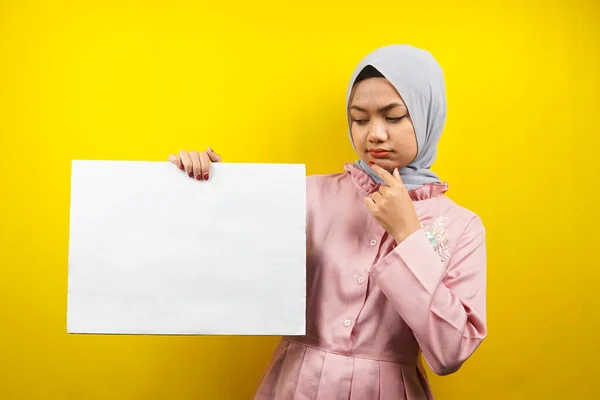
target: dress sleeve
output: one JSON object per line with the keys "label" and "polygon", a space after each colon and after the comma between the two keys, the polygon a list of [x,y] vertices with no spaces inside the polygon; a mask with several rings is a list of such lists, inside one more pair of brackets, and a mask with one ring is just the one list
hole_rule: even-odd
{"label": "dress sleeve", "polygon": [[429,367],[438,375],[446,375],[457,371],[473,353],[486,336],[486,254],[485,229],[479,217],[475,216],[470,221],[458,242],[446,267],[432,247],[423,229],[415,232],[371,268],[370,275],[372,279],[394,306],[397,311],[413,332]]}

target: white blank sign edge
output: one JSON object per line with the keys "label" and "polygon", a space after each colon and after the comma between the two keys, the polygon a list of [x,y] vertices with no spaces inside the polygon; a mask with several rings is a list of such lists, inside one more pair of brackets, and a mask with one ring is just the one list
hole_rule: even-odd
{"label": "white blank sign edge", "polygon": [[306,171],[303,164],[212,163],[209,182],[193,180],[169,162],[73,160],[72,164],[68,271],[67,332],[83,334],[196,335],[304,335],[306,331]]}

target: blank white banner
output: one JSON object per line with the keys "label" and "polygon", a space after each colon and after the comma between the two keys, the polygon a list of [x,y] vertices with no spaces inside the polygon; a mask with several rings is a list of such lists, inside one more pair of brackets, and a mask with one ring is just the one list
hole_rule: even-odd
{"label": "blank white banner", "polygon": [[306,279],[306,189],[305,166],[301,164],[255,164],[213,163],[209,182],[195,181],[167,162],[103,161],[72,161],[68,291],[67,332],[72,333],[124,334],[281,335],[301,335],[305,333]]}

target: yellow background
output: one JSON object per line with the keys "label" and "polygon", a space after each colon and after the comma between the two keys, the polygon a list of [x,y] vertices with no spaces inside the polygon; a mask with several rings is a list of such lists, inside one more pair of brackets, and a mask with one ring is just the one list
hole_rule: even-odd
{"label": "yellow background", "polygon": [[[370,50],[391,43],[410,43],[431,50],[446,70],[450,114],[435,169],[451,185],[449,196],[482,216],[488,230],[489,270],[489,337],[457,375],[431,378],[438,399],[591,399],[600,378],[598,329],[600,281],[598,172],[600,67],[600,6],[593,0],[452,2],[344,1],[263,2],[227,1],[78,1],[1,0],[0,11],[0,399],[250,399],[278,338],[69,336],[65,333],[70,159],[166,160],[168,153],[211,145],[229,162],[307,162],[308,174],[336,172],[355,157],[347,136],[344,108],[346,84],[354,65]],[[268,182],[255,182],[258,190]]]}

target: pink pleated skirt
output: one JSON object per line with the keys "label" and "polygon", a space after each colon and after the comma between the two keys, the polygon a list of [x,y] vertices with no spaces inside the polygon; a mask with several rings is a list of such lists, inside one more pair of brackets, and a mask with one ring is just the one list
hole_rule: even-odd
{"label": "pink pleated skirt", "polygon": [[418,364],[401,364],[373,359],[352,357],[319,350],[298,343],[282,340],[278,345],[260,383],[254,400],[432,400],[433,398],[422,366]]}

